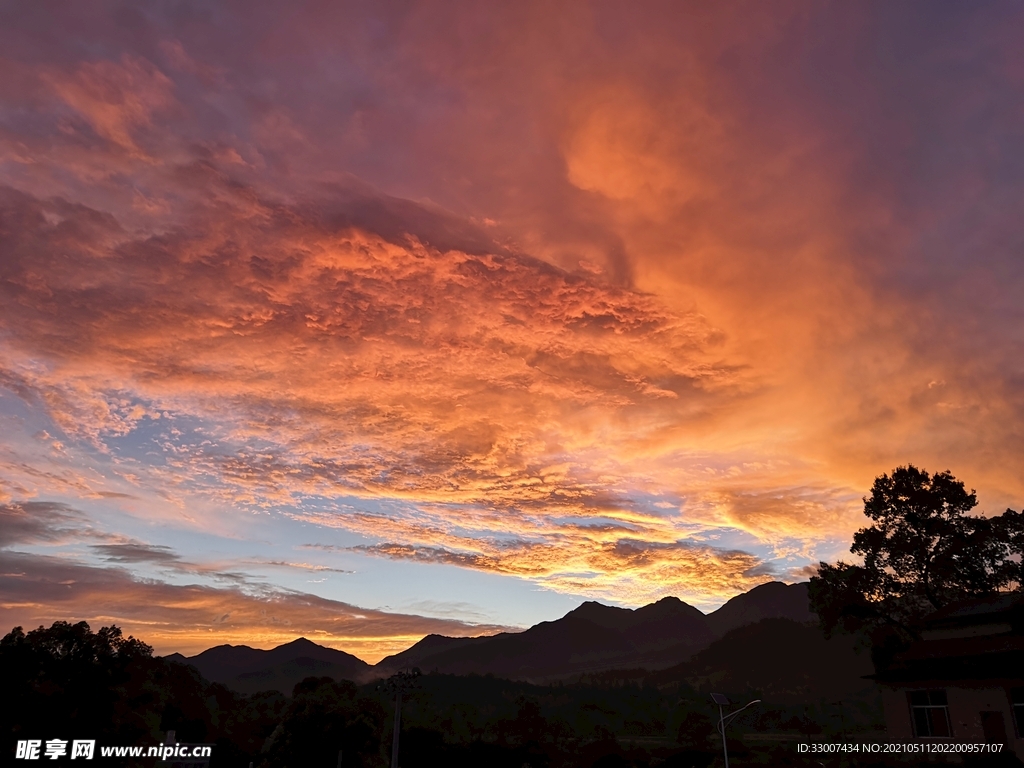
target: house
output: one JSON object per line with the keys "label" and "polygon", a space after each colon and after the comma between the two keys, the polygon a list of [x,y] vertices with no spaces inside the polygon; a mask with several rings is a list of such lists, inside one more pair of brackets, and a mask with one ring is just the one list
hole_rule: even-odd
{"label": "house", "polygon": [[921,640],[914,643],[873,676],[881,686],[888,738],[896,742],[930,741],[1003,743],[1024,760],[1024,594],[1019,591],[953,604],[926,618]]}

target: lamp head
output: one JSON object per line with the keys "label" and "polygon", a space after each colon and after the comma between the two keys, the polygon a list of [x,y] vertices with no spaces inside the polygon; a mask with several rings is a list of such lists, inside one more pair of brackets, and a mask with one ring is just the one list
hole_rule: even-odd
{"label": "lamp head", "polygon": [[721,706],[726,706],[730,703],[728,699],[723,694],[717,693],[711,693],[711,697],[713,701],[717,704]]}

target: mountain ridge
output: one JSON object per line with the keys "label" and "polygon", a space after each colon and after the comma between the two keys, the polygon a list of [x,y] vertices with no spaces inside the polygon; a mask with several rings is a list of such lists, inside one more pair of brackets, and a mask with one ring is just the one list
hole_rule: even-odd
{"label": "mountain ridge", "polygon": [[243,645],[224,644],[212,647],[192,657],[185,657],[180,654],[172,654],[165,659],[194,666],[209,681],[227,684],[241,676],[256,673],[301,659],[327,664],[338,668],[334,671],[347,679],[355,679],[371,668],[366,662],[351,654],[317,644],[301,636],[295,640],[268,650],[258,649]]}
{"label": "mountain ridge", "polygon": [[319,645],[303,637],[267,651],[246,646],[218,645],[191,657],[173,653],[163,658],[196,667],[205,678],[248,693],[272,687],[289,694],[292,684],[311,674],[364,682],[413,667],[450,674],[486,674],[538,683],[623,668],[666,669],[680,664],[732,630],[770,618],[784,618],[799,622],[814,620],[808,604],[807,583],[767,582],[733,598],[708,615],[674,596],[634,609],[608,606],[595,601],[585,602],[558,619],[539,623],[520,632],[506,632],[488,636],[454,637],[432,634],[400,652],[371,665],[351,654]]}

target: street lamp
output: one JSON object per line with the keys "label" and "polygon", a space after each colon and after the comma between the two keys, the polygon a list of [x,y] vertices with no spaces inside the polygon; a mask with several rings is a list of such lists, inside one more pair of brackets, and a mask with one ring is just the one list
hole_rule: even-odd
{"label": "street lamp", "polygon": [[[391,768],[398,768],[399,740],[401,725],[401,715],[402,693],[416,686],[416,680],[421,674],[419,668],[414,668],[410,671],[400,671],[393,675],[380,685],[378,685],[378,689],[395,695],[395,713],[392,743]],[[341,756],[339,751],[339,766],[340,764]]]}
{"label": "street lamp", "polygon": [[725,731],[729,723],[739,714],[747,708],[755,704],[760,702],[760,700],[754,700],[748,703],[739,709],[725,716],[722,708],[729,705],[729,700],[723,694],[717,693],[712,693],[711,697],[714,703],[718,705],[720,713],[720,718],[717,725],[717,730],[721,734],[723,743],[723,750],[725,761],[725,768],[729,768],[729,763]]}

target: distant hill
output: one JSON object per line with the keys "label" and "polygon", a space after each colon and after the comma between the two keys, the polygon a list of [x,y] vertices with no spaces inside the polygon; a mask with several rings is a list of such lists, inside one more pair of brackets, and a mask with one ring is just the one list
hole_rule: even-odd
{"label": "distant hill", "polygon": [[798,622],[816,621],[816,615],[810,611],[806,582],[789,585],[779,582],[770,582],[756,587],[731,599],[717,610],[707,615],[707,620],[715,635],[721,637],[734,628],[755,623],[767,618],[785,618]]}
{"label": "distant hill", "polygon": [[733,629],[683,663],[658,673],[658,682],[685,681],[699,691],[758,695],[777,703],[803,703],[819,699],[836,700],[874,695],[876,685],[863,677],[874,672],[869,649],[858,649],[855,636],[843,634],[826,640],[818,627],[784,618],[767,618],[755,623]]}
{"label": "distant hill", "polygon": [[385,675],[402,668],[414,667],[454,674],[480,673],[539,682],[614,669],[637,668],[658,670],[678,664],[732,630],[770,618],[784,618],[801,624],[816,619],[809,609],[806,583],[789,585],[772,581],[735,597],[708,616],[673,596],[634,610],[587,602],[556,621],[541,623],[521,633],[505,633],[489,637],[453,638],[431,635],[405,651],[383,660],[374,668],[374,674]]}
{"label": "distant hill", "polygon": [[193,657],[185,657],[180,654],[170,654],[166,659],[193,666],[208,680],[222,683],[236,690],[249,693],[259,690],[274,689],[289,693],[296,682],[310,675],[328,675],[336,679],[360,680],[365,677],[371,668],[365,661],[345,652],[321,646],[305,638],[301,638],[270,650],[255,649],[247,646],[222,645],[211,648]]}
{"label": "distant hill", "polygon": [[[677,598],[669,597],[634,610],[587,602],[557,620],[541,623],[521,632],[471,638],[428,635],[414,645],[371,666],[352,655],[318,645],[304,638],[267,651],[242,646],[220,645],[189,658],[176,653],[165,658],[195,666],[205,678],[246,693],[274,688],[287,694],[303,678],[312,675],[359,681],[388,676],[401,669],[413,668],[452,674],[491,674],[503,678],[541,682],[624,669],[661,670],[676,667],[736,629],[777,617],[798,624],[815,618],[808,608],[807,585],[770,582],[739,595],[708,616]],[[762,651],[755,644],[743,652],[756,657]]]}
{"label": "distant hill", "polygon": [[374,672],[382,676],[401,669],[408,669],[416,667],[421,669],[432,669],[424,661],[430,658],[450,651],[467,647],[474,647],[494,636],[466,637],[451,637],[434,634],[429,634],[406,650],[384,658],[374,668]]}
{"label": "distant hill", "polygon": [[423,670],[457,674],[479,673],[524,680],[541,681],[625,666],[667,667],[707,645],[715,636],[700,611],[673,597],[635,610],[607,606],[589,601],[560,619],[539,624],[521,633],[509,633],[477,638],[448,638],[432,635],[403,652],[382,660],[374,669],[375,673],[386,674],[401,668],[416,666]]}
{"label": "distant hill", "polygon": [[335,680],[350,680],[361,682],[371,677],[372,668],[363,661],[363,666],[354,671],[351,664],[338,664],[306,657],[300,657],[273,666],[239,674],[225,683],[232,689],[245,694],[252,694],[260,691],[275,690],[290,694],[296,684],[307,677],[329,677]]}

